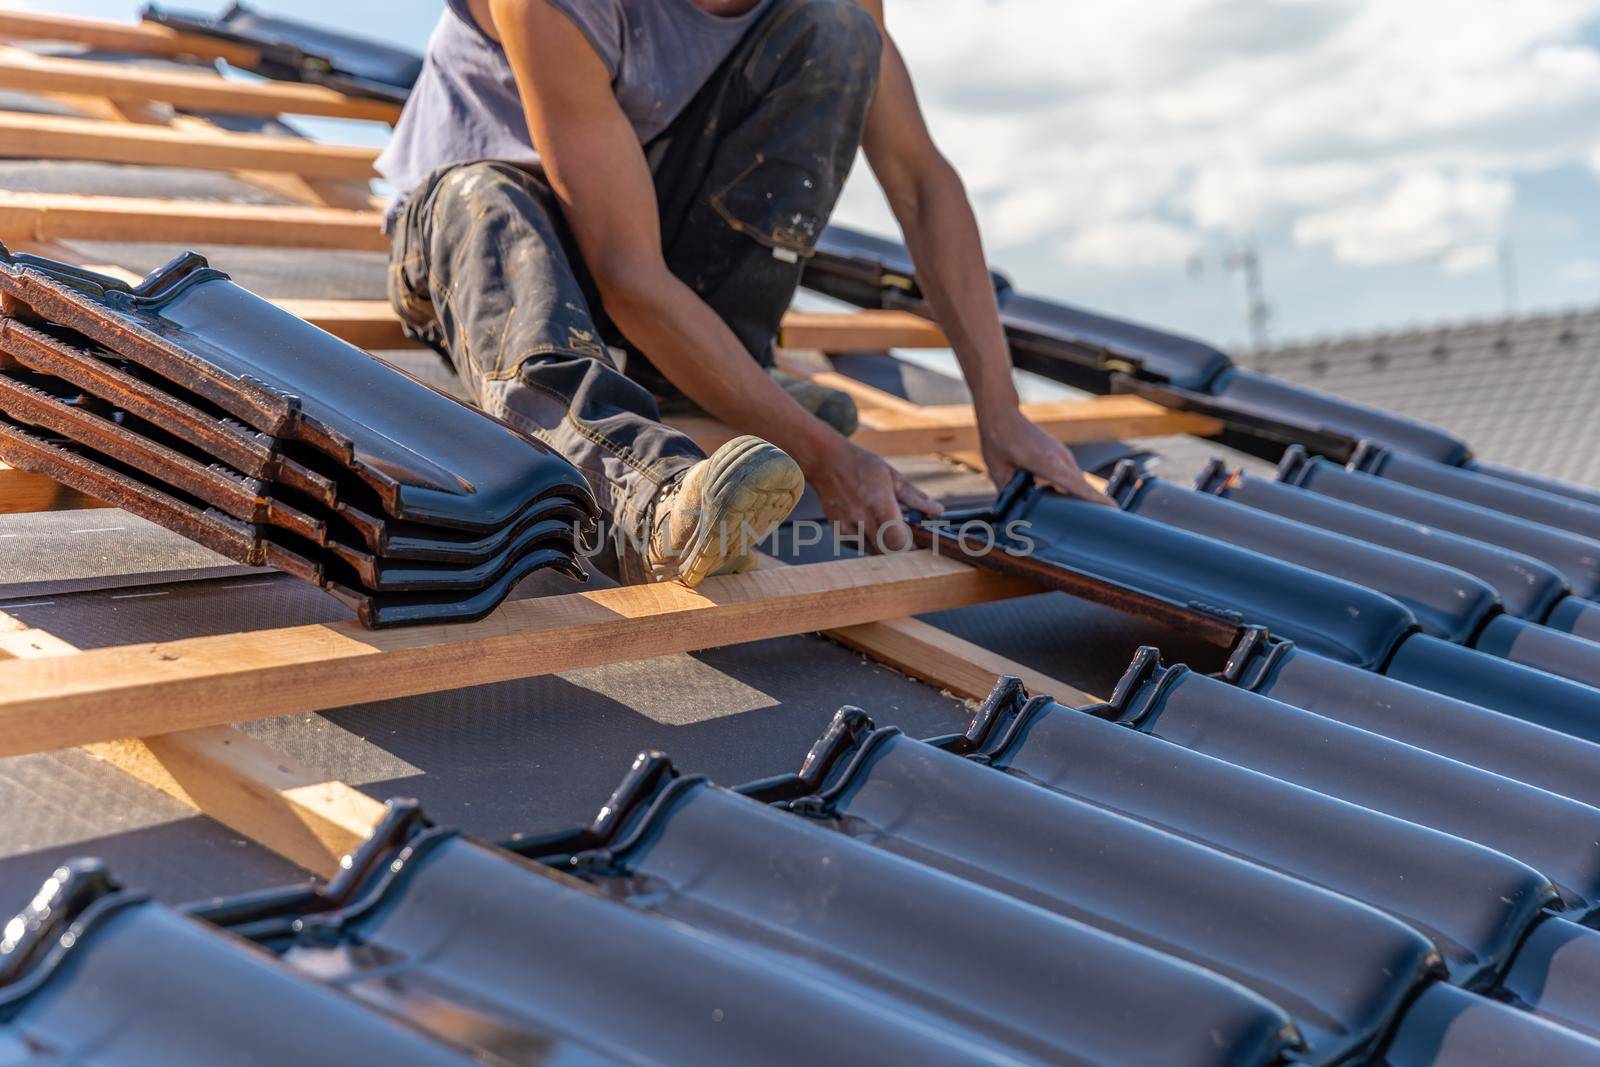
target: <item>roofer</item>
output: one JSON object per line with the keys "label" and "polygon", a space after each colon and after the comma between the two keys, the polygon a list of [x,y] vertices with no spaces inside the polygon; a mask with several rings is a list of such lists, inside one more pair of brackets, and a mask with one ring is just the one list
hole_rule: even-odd
{"label": "roofer", "polygon": [[[880,458],[847,442],[857,418],[847,395],[781,376],[773,368],[776,331],[861,146],[904,232],[932,309],[952,343],[975,401],[985,462],[997,481],[1025,468],[1070,494],[1095,497],[1068,450],[1022,417],[975,218],[961,181],[929,137],[907,69],[884,28],[882,0],[450,0],[428,47],[425,68],[378,168],[402,194],[391,216],[390,296],[409,333],[448,355],[477,404],[551,445],[582,470],[613,522],[606,569],[626,582],[679,579],[689,583],[745,565],[750,548],[787,518],[808,479],[829,518],[891,549],[908,542],[900,507],[937,508]],[[661,409],[697,407],[746,434],[706,457],[689,437],[660,423]]]}

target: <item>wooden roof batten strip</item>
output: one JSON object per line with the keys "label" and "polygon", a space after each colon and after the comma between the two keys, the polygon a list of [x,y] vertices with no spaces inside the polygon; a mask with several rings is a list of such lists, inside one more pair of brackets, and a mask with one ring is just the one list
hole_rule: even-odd
{"label": "wooden roof batten strip", "polygon": [[109,122],[96,119],[0,112],[0,153],[12,158],[89,161],[131,165],[165,166],[204,170],[284,172],[303,176],[368,181],[376,175],[373,166],[378,153],[374,149],[326,144],[277,135],[226,132],[180,125],[159,125]]}
{"label": "wooden roof batten strip", "polygon": [[191,110],[265,116],[295,115],[375,121],[393,124],[401,114],[399,104],[348,95],[322,86],[287,82],[265,82],[225,79],[213,73],[180,71],[110,64],[80,59],[38,56],[10,49],[0,54],[0,88],[27,92],[76,94],[139,103],[156,102]]}
{"label": "wooden roof batten strip", "polygon": [[69,15],[7,9],[0,11],[0,40],[21,41],[41,41],[78,44],[92,49],[158,56],[186,57],[207,60],[221,60],[235,66],[248,67],[260,61],[260,51],[248,46],[205,35],[184,33],[153,22],[121,22]]}
{"label": "wooden roof batten strip", "polygon": [[975,569],[963,562],[922,551],[842,560],[710,579],[695,590],[676,584],[633,586],[510,602],[482,622],[368,632],[354,622],[300,626],[90,650],[63,661],[50,658],[0,662],[0,756],[229,724],[236,721],[324,710],[784,636],[837,629],[963,607],[1034,592],[1028,583]]}

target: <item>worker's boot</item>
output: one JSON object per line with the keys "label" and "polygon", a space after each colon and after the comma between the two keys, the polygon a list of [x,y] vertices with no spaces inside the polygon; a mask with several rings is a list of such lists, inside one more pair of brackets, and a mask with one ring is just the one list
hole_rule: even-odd
{"label": "worker's boot", "polygon": [[[846,437],[853,435],[859,427],[858,411],[854,400],[846,393],[803,379],[769,367],[767,373],[797,404]],[[707,416],[706,412],[686,396],[657,397],[660,413],[665,417],[694,416]]]}
{"label": "worker's boot", "polygon": [[798,465],[781,449],[755,436],[741,436],[721,446],[708,458],[690,467],[677,482],[666,488],[656,504],[647,561],[655,581],[681,581],[693,587],[712,574],[737,572],[749,568],[757,544],[774,531],[792,511],[804,489],[804,477]]}
{"label": "worker's boot", "polygon": [[859,427],[858,409],[853,398],[841,391],[798,378],[776,369],[769,369],[769,376],[794,400],[803,408],[846,437],[853,435]]}

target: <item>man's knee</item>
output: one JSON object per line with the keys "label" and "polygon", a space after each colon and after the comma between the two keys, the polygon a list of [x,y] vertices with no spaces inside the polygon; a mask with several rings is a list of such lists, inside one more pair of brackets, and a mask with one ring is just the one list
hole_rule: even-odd
{"label": "man's knee", "polygon": [[439,176],[430,199],[426,246],[432,274],[452,284],[459,270],[476,261],[480,271],[569,274],[559,223],[559,209],[550,190],[537,176],[509,163],[486,161],[455,166]]}
{"label": "man's knee", "polygon": [[804,55],[804,70],[807,75],[847,84],[875,84],[882,55],[883,40],[875,18],[856,0],[779,0],[768,17],[772,19],[772,41],[783,54],[798,48]]}
{"label": "man's knee", "polygon": [[477,222],[489,215],[508,215],[525,216],[535,211],[542,213],[549,209],[542,201],[535,177],[513,165],[495,160],[452,165],[438,176],[430,199],[435,223],[457,218]]}

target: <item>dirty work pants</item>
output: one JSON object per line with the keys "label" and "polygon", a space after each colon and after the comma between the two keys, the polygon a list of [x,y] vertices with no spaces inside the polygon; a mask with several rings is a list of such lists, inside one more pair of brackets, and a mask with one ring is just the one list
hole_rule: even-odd
{"label": "dirty work pants", "polygon": [[[446,355],[479,406],[547,443],[582,470],[602,507],[612,518],[598,565],[622,582],[642,582],[654,503],[661,489],[704,455],[688,437],[661,424],[657,399],[680,395],[611,324],[550,187],[536,169],[490,161],[455,165],[433,172],[409,197],[395,223],[388,293],[409,334]],[[705,299],[758,361],[770,366],[775,333],[854,160],[877,79],[881,42],[874,22],[853,0],[776,0],[672,127],[646,147],[659,204],[662,244],[668,269]]]}

